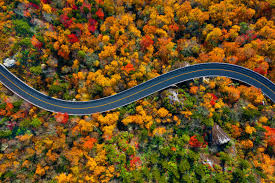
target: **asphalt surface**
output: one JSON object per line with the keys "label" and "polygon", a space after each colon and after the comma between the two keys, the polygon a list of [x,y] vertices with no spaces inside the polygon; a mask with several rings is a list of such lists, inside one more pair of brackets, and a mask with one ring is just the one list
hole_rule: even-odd
{"label": "asphalt surface", "polygon": [[147,81],[139,85],[114,95],[96,100],[82,102],[78,101],[68,101],[52,98],[43,94],[27,85],[8,70],[4,65],[0,64],[0,82],[20,97],[34,105],[44,109],[48,111],[66,113],[70,115],[86,115],[94,113],[108,111],[128,104],[175,84],[188,80],[205,76],[224,76],[241,81],[261,89],[263,93],[267,96],[274,102],[275,100],[275,84],[271,81],[263,76],[253,71],[240,66],[222,63],[205,63],[185,67],[174,70]]}

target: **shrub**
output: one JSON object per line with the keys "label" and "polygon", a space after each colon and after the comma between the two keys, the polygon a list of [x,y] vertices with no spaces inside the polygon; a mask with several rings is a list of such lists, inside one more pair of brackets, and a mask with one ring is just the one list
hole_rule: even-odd
{"label": "shrub", "polygon": [[11,135],[12,135],[12,131],[10,130],[0,130],[0,136],[1,138],[8,137]]}
{"label": "shrub", "polygon": [[84,51],[80,50],[78,52],[78,56],[82,58],[84,58],[86,54]]}
{"label": "shrub", "polygon": [[16,177],[16,174],[9,170],[5,172],[1,177],[8,179],[11,179]]}
{"label": "shrub", "polygon": [[181,173],[185,173],[186,171],[190,170],[190,165],[188,161],[186,160],[188,159],[183,159],[182,161],[181,159],[179,166],[179,170]]}
{"label": "shrub", "polygon": [[188,109],[192,109],[194,105],[194,102],[195,98],[193,97],[188,97],[185,101],[184,99],[183,105]]}
{"label": "shrub", "polygon": [[240,182],[248,182],[245,180],[245,176],[246,177],[244,172],[239,169],[237,169],[231,174],[233,175],[233,179],[232,182],[237,182],[235,183]]}
{"label": "shrub", "polygon": [[242,112],[242,118],[245,118],[242,120],[249,121],[254,118],[258,116],[260,116],[261,113],[257,110],[255,109],[244,109]]}
{"label": "shrub", "polygon": [[229,161],[230,161],[230,157],[227,153],[221,152],[220,153],[220,160],[221,160],[223,164]]}
{"label": "shrub", "polygon": [[185,174],[182,176],[182,182],[185,183],[192,183],[193,182],[191,177],[189,176],[191,175]]}
{"label": "shrub", "polygon": [[160,149],[160,153],[166,157],[170,154],[169,153],[170,150],[168,146],[167,146],[165,147],[164,147]]}
{"label": "shrub", "polygon": [[13,103],[14,108],[15,107],[20,107],[23,102],[23,100],[20,100]]}
{"label": "shrub", "polygon": [[[218,174],[214,176],[214,180],[212,179],[214,182],[217,182],[217,183],[228,183],[229,181],[227,181],[225,180],[225,176],[223,174]],[[214,181],[215,180],[215,181]]]}
{"label": "shrub", "polygon": [[30,124],[34,127],[36,128],[40,126],[42,123],[38,118],[34,118]]}
{"label": "shrub", "polygon": [[58,85],[51,85],[49,89],[50,94],[55,94],[60,92],[63,91],[62,87]]}
{"label": "shrub", "polygon": [[180,104],[176,103],[171,104],[170,101],[171,100],[167,97],[166,96],[163,100],[163,105],[165,108],[169,110],[169,112],[174,113],[175,113],[179,110],[176,108],[180,106]]}
{"label": "shrub", "polygon": [[169,171],[172,176],[177,178],[178,180],[180,177],[180,176],[178,172],[177,164],[173,162],[169,161],[171,162],[168,162],[168,166],[167,167]]}
{"label": "shrub", "polygon": [[31,28],[28,23],[22,20],[17,20],[19,19],[15,20],[14,19],[13,23],[15,27],[15,29],[18,35],[19,34],[21,36],[32,36],[33,32],[32,33]]}
{"label": "shrub", "polygon": [[249,169],[249,162],[246,160],[241,159],[239,162],[239,168],[243,170],[247,169],[248,167]]}
{"label": "shrub", "polygon": [[198,179],[203,179],[201,178],[205,176],[204,166],[202,164],[198,164],[200,165],[196,166],[195,170],[196,176],[197,174]]}
{"label": "shrub", "polygon": [[141,171],[138,171],[136,170],[132,172],[133,177],[133,181],[136,182],[140,183],[145,182]]}
{"label": "shrub", "polygon": [[5,117],[0,120],[0,125],[4,123],[4,122],[9,120],[7,119],[9,118]]}
{"label": "shrub", "polygon": [[154,167],[152,171],[153,177],[156,183],[157,182],[160,180],[160,172],[158,168]]}
{"label": "shrub", "polygon": [[38,75],[40,75],[42,73],[42,69],[41,66],[34,66],[30,68],[30,70],[33,74]]}
{"label": "shrub", "polygon": [[29,119],[24,119],[20,122],[19,126],[23,128],[31,126],[31,120]]}
{"label": "shrub", "polygon": [[18,128],[16,132],[16,136],[22,135],[28,133],[26,134],[31,134],[31,131],[26,129],[27,128],[23,128],[22,127]]}
{"label": "shrub", "polygon": [[153,152],[152,154],[151,152],[150,160],[151,164],[157,164],[159,159],[158,153]]}
{"label": "shrub", "polygon": [[17,113],[15,112],[19,111],[21,105],[23,101],[21,100],[15,102],[13,103],[14,109],[13,107],[12,112]]}
{"label": "shrub", "polygon": [[188,159],[190,163],[192,163],[198,160],[199,159],[199,155],[193,151],[191,150],[189,150],[189,152],[187,156],[188,156]]}
{"label": "shrub", "polygon": [[5,103],[1,103],[0,105],[0,109],[5,109],[7,104]]}
{"label": "shrub", "polygon": [[240,32],[241,34],[245,34],[247,31],[248,29],[249,31],[249,27],[246,22],[241,22],[240,25]]}
{"label": "shrub", "polygon": [[31,41],[31,39],[27,37],[24,38],[17,43],[21,46],[23,46],[29,48],[32,46]]}
{"label": "shrub", "polygon": [[214,123],[214,122],[213,118],[206,118],[201,122],[208,127],[213,127]]}

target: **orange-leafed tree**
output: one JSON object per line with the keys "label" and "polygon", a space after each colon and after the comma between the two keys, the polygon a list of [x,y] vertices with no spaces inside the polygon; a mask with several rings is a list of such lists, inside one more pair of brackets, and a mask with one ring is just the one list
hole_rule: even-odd
{"label": "orange-leafed tree", "polygon": [[140,42],[141,47],[144,52],[149,46],[154,44],[154,42],[149,35],[144,35],[146,36],[143,36]]}
{"label": "orange-leafed tree", "polygon": [[56,121],[60,123],[65,124],[67,123],[69,118],[68,113],[57,113],[55,116]]}

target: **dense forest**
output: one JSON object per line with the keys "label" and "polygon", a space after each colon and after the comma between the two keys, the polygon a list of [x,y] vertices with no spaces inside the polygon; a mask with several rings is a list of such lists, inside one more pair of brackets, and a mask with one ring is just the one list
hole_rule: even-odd
{"label": "dense forest", "polygon": [[[184,82],[112,111],[83,116],[71,116],[67,114],[49,112],[38,108],[21,99],[0,83],[0,182],[49,182],[53,183],[80,182],[141,182],[184,182],[226,183],[275,182],[275,104],[262,94],[261,90],[247,84],[224,77],[203,77]],[[46,95],[65,100],[86,101],[110,96],[180,67],[207,62],[220,62],[240,65],[259,73],[275,82],[275,48],[274,1],[268,0],[101,0],[0,0],[0,62],[23,81]]]}

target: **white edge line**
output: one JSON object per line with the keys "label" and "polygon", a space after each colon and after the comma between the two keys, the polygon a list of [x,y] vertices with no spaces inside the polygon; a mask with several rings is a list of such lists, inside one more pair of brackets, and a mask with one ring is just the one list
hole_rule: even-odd
{"label": "white edge line", "polygon": [[[245,70],[248,70],[253,72],[261,77],[263,77],[272,83],[274,83],[273,82],[264,76],[254,71],[244,67],[238,65],[225,63],[214,62],[211,62],[207,63],[203,63],[191,65],[179,68],[176,69],[163,74],[151,79],[137,85],[126,90],[120,91],[122,92],[117,93],[114,95],[109,96],[98,99],[86,101],[73,101],[60,99],[52,97],[50,98],[57,100],[70,103],[74,103],[78,102],[81,103],[85,103],[93,101],[97,101],[105,99],[112,97],[113,97],[129,90],[131,90],[140,85],[144,83],[144,84],[164,75],[168,75],[168,74],[177,70],[179,70],[186,67],[190,67],[200,65],[218,64],[220,64],[232,66],[234,67],[235,66],[239,67]],[[50,96],[46,95],[35,89],[31,86],[27,85],[26,82],[23,81],[10,71],[2,64],[0,63],[3,67],[5,69],[16,78],[21,82],[26,85],[26,86],[39,93],[45,96],[45,97],[49,97]]]}
{"label": "white edge line", "polygon": [[[196,78],[209,77],[228,77],[228,78],[240,81],[254,87],[256,88],[258,88],[248,83],[238,79],[232,77],[217,75],[205,75],[207,76],[196,77]],[[112,108],[109,110],[102,111],[99,113],[103,112],[110,111],[114,109],[116,109],[120,107],[124,106],[137,101],[146,97],[153,94],[153,93],[146,95],[138,99],[134,100],[132,100],[132,101],[118,107]],[[170,87],[172,84],[170,85],[165,87],[161,89],[154,91],[154,93],[155,93]],[[183,80],[176,83],[173,84],[176,84],[180,83],[190,80],[195,79],[195,78],[191,78],[189,79]],[[270,99],[270,97],[261,90],[261,94],[262,93],[269,97]],[[88,114],[81,114],[84,115],[90,115]]]}
{"label": "white edge line", "polygon": [[[208,77],[227,77],[231,79],[237,80],[247,84],[251,86],[254,86],[246,82],[232,77],[217,75],[207,75],[205,76],[197,77],[179,81],[180,82],[173,83],[176,84],[180,83],[197,78]],[[101,113],[109,111],[120,108],[121,107],[125,106],[131,103],[135,102],[148,96],[154,94],[152,93],[149,94],[144,96],[138,99],[134,100],[131,101],[120,106],[99,112],[94,112],[97,113]],[[58,112],[47,109],[44,108],[33,103],[26,99],[17,94],[19,93],[15,92],[9,88],[9,87],[2,83],[4,85],[10,90],[12,91],[22,99],[27,101],[33,105],[43,109],[47,111],[53,112],[54,113],[58,113]],[[68,115],[80,115],[78,116],[89,115],[93,114],[95,113],[80,114],[68,113]],[[153,92],[155,93],[170,87],[172,84],[170,85],[155,91]],[[270,98],[269,95],[265,94],[261,89],[261,92]]]}
{"label": "white edge line", "polygon": [[[274,83],[273,82],[264,76],[254,71],[244,67],[238,65],[225,63],[214,62],[211,62],[207,63],[203,63],[186,66],[187,67],[191,67],[197,65],[203,65],[216,64],[220,64],[232,66],[234,67],[235,66],[242,68],[242,69],[251,71],[260,76],[263,77],[272,83]],[[81,102],[85,103],[86,102],[102,100],[108,98],[113,97],[122,93],[122,92],[126,92],[131,89],[133,89],[140,85],[136,85],[136,86],[120,92],[114,95],[108,96],[103,98],[87,101],[74,101],[64,100],[56,98],[50,97],[53,99],[66,102],[73,103],[78,102],[82,103]],[[23,81],[7,69],[4,65],[0,63],[3,67],[5,69],[17,79],[28,87],[37,92],[45,96],[45,97],[49,97],[39,91],[28,85]],[[100,113],[113,110],[118,108],[129,104],[153,94],[153,93],[146,95],[138,99],[130,101],[130,102],[120,106],[103,111],[99,112]],[[43,108],[43,107],[37,105],[22,97],[16,92],[15,92],[8,87],[4,84],[5,86],[18,95],[22,99],[27,101],[33,105],[43,109],[54,113],[58,113],[58,112]],[[161,76],[169,74],[169,73],[180,69],[184,68],[186,67],[182,67],[168,72],[156,77],[142,83],[141,84],[148,82]],[[243,82],[251,86],[254,86],[250,84],[241,80],[232,77],[224,76],[222,77],[227,77],[233,79]],[[206,76],[196,77],[194,78],[208,77],[215,76],[213,77],[221,76],[223,75],[208,75]],[[68,113],[70,115],[90,115],[94,113],[83,114],[80,114]],[[195,79],[193,78],[189,78],[191,79],[182,80],[173,84],[177,84],[185,81]],[[169,87],[172,85],[170,85],[158,90],[157,89],[154,93]],[[270,98],[272,98],[270,96],[266,94],[261,90],[262,94],[263,93]]]}
{"label": "white edge line", "polygon": [[44,110],[56,113],[59,113],[48,109],[46,109],[44,108],[31,102],[27,99],[24,98],[20,95],[5,84],[4,83],[0,83],[2,84],[7,88],[14,93],[20,98],[24,100],[37,107],[44,109]]}

